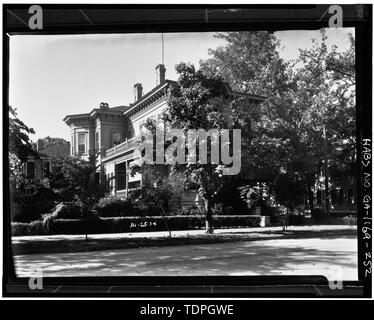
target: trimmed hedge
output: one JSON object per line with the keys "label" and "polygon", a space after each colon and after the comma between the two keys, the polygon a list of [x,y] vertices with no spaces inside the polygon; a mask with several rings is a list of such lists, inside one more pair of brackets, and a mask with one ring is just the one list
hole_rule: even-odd
{"label": "trimmed hedge", "polygon": [[100,217],[110,217],[131,216],[137,216],[141,214],[141,210],[135,207],[130,199],[124,199],[113,197],[106,197],[108,198],[103,198],[99,200],[95,207],[95,210]]}
{"label": "trimmed hedge", "polygon": [[46,231],[43,226],[43,222],[39,220],[28,223],[12,222],[11,225],[11,231],[13,236],[34,235],[42,235],[47,234]]}
{"label": "trimmed hedge", "polygon": [[55,210],[49,215],[51,216],[55,219],[79,219],[82,217],[83,213],[82,204],[81,204],[76,201],[72,201],[68,202],[63,202],[59,204],[55,207]]}
{"label": "trimmed hedge", "polygon": [[288,218],[288,224],[291,226],[298,226],[305,225],[305,220],[306,222],[305,216],[301,215],[289,215]]}
{"label": "trimmed hedge", "polygon": [[[89,219],[91,220],[63,219],[49,220],[48,222],[38,221],[29,224],[25,223],[12,223],[12,236],[33,235],[70,234],[116,233],[129,232],[154,231],[166,231],[166,222],[170,230],[174,231],[179,230],[184,230],[205,229],[205,216],[194,216],[166,216],[164,220],[161,216],[147,217],[122,217]],[[265,222],[265,216],[245,215],[235,216],[213,216],[213,224],[215,228],[256,227],[264,226]]]}

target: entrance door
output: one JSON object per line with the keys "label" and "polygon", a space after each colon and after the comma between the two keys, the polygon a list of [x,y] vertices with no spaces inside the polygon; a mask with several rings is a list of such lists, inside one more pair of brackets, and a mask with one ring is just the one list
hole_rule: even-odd
{"label": "entrance door", "polygon": [[115,177],[116,187],[116,191],[121,190],[125,190],[126,188],[126,162],[122,162],[124,163],[116,164],[115,169]]}

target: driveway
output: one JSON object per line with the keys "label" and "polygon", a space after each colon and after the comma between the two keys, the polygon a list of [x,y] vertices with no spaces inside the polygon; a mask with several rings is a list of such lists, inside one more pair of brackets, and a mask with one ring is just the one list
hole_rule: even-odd
{"label": "driveway", "polygon": [[17,275],[23,277],[30,277],[30,272],[36,268],[41,268],[45,277],[80,276],[207,276],[224,275],[228,276],[257,275],[320,275],[329,276],[333,270],[340,270],[344,280],[357,280],[357,241],[356,236],[336,236],[296,239],[280,239],[211,244],[140,248],[134,249],[124,249],[69,253],[19,255],[14,257]]}

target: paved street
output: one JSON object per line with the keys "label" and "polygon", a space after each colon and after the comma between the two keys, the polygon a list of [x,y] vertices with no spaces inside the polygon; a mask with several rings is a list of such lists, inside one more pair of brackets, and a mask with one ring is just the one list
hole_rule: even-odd
{"label": "paved street", "polygon": [[159,276],[177,276],[248,275],[330,275],[332,267],[342,267],[343,280],[357,280],[357,243],[356,236],[338,236],[297,239],[282,239],[213,244],[155,247],[70,253],[19,255],[15,257],[15,262],[17,275],[27,277],[33,268],[42,268],[44,276]]}

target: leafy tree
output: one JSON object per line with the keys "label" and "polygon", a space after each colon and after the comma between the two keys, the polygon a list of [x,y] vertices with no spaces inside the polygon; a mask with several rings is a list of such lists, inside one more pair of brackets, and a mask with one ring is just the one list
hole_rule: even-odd
{"label": "leafy tree", "polygon": [[28,157],[30,156],[39,157],[33,148],[33,145],[28,135],[35,133],[34,129],[30,128],[22,121],[17,117],[16,109],[9,105],[9,153],[15,156],[22,162],[26,162]]}
{"label": "leafy tree", "polygon": [[62,200],[69,201],[73,200],[74,198],[78,199],[88,206],[95,203],[98,199],[104,195],[105,191],[105,185],[102,183],[95,183],[95,179],[96,167],[95,163],[96,155],[91,153],[88,161],[80,157],[66,157],[55,164],[50,174],[50,187],[59,195]]}
{"label": "leafy tree", "polygon": [[279,203],[290,209],[292,213],[298,205],[303,204],[304,196],[304,188],[302,179],[297,177],[295,174],[291,173],[291,174],[286,173],[284,174],[280,174],[275,178],[274,183],[274,188],[276,199]]}
{"label": "leafy tree", "polygon": [[[309,136],[314,138],[316,142],[310,145],[312,148],[315,161],[316,171],[322,166],[322,163],[327,156],[327,160],[329,175],[331,175],[331,168],[337,166],[349,173],[355,165],[356,158],[355,141],[355,56],[354,38],[350,35],[350,48],[343,52],[338,52],[335,45],[329,50],[326,44],[327,37],[325,30],[321,29],[321,35],[322,41],[318,44],[314,39],[312,48],[308,50],[300,50],[300,56],[299,61],[304,66],[298,70],[299,82],[301,83],[304,94],[298,102],[301,104],[307,105],[311,120],[306,125],[313,128],[314,132],[310,132]],[[325,128],[326,135],[325,142],[322,136],[322,132],[316,132],[316,128],[321,126],[322,124]],[[329,206],[329,195],[327,194],[327,206]],[[324,151],[324,143],[326,143],[326,155]],[[332,184],[328,180],[327,184]]]}
{"label": "leafy tree", "polygon": [[[184,180],[180,174],[175,171],[168,175],[165,174],[166,165],[150,165],[144,164],[142,167],[135,170],[142,173],[142,187],[131,194],[131,197],[138,208],[147,214],[160,213],[163,218],[172,211],[172,203],[177,200],[177,196],[183,189],[183,184]],[[171,231],[168,226],[166,219],[163,220],[171,238]]]}
{"label": "leafy tree", "polygon": [[15,191],[12,205],[17,205],[19,211],[14,214],[13,220],[19,222],[28,222],[37,220],[41,219],[43,214],[49,213],[55,206],[55,201],[58,199],[55,193],[51,190],[39,184],[37,185],[33,185],[31,190],[28,183],[20,182]]}
{"label": "leafy tree", "polygon": [[[30,155],[38,159],[38,154],[34,150],[29,135],[36,133],[33,129],[28,127],[24,122],[17,117],[16,109],[9,105],[9,151],[8,155],[9,163],[10,193],[12,217],[18,216],[21,219],[26,218],[23,213],[27,210],[27,206],[29,202],[29,198],[34,196],[29,194],[27,188],[27,181],[23,173],[22,167]],[[29,219],[35,218],[38,215],[30,213]]]}
{"label": "leafy tree", "polygon": [[41,139],[40,139],[42,143],[43,147],[44,148],[45,148],[51,145],[58,143],[64,144],[68,144],[69,142],[62,138],[52,137],[48,136]]}
{"label": "leafy tree", "polygon": [[324,160],[324,139],[318,127],[325,126],[327,134],[327,144],[329,163],[335,162],[344,167],[347,163],[354,164],[355,158],[354,97],[355,93],[354,56],[354,39],[350,36],[351,46],[346,52],[339,52],[336,46],[329,50],[326,44],[326,32],[321,30],[322,41],[319,43],[314,39],[312,49],[300,50],[300,57],[295,61],[284,61],[278,56],[279,42],[274,34],[266,32],[237,32],[219,33],[216,37],[223,38],[228,42],[226,46],[210,51],[211,58],[200,62],[204,74],[220,76],[238,91],[266,95],[267,99],[257,111],[257,127],[251,143],[249,156],[245,162],[251,167],[273,179],[286,174],[290,182],[297,180],[303,193],[308,196],[311,209],[313,209],[313,187]]}
{"label": "leafy tree", "polygon": [[228,44],[217,49],[209,51],[211,57],[205,61],[201,59],[200,66],[204,74],[211,76],[219,76],[230,84],[233,89],[242,93],[263,95],[268,98],[259,106],[251,111],[251,116],[256,122],[256,131],[252,136],[250,147],[247,154],[242,154],[248,167],[246,171],[255,169],[261,172],[266,172],[270,179],[277,175],[287,153],[284,139],[277,134],[270,135],[269,132],[277,130],[278,126],[279,112],[285,112],[284,106],[289,104],[293,97],[285,94],[295,85],[292,81],[292,71],[289,63],[279,57],[279,41],[274,34],[265,31],[261,32],[239,32],[217,33],[216,37],[225,39]]}
{"label": "leafy tree", "polygon": [[214,36],[225,40],[227,44],[214,50],[210,48],[209,52],[211,58],[200,61],[200,67],[203,73],[209,76],[219,76],[230,84],[234,90],[244,93],[252,94],[256,93],[273,97],[276,92],[282,92],[287,82],[287,64],[278,55],[279,41],[274,34],[266,31],[255,32],[236,32],[218,33]]}
{"label": "leafy tree", "polygon": [[[242,129],[242,139],[249,139],[248,131],[250,131],[250,115],[240,108],[243,102],[243,97],[235,98],[228,95],[224,82],[217,76],[207,76],[190,64],[181,63],[176,66],[176,70],[179,75],[177,83],[171,87],[168,96],[168,113],[165,118],[172,128],[177,128],[181,129],[185,132],[189,129],[197,129],[201,128],[207,131],[211,129],[217,129],[220,136],[222,130],[232,125],[232,128]],[[216,200],[219,190],[223,187],[225,180],[230,179],[222,176],[223,164],[212,164],[210,160],[211,158],[211,149],[208,147],[208,163],[204,164],[200,163],[183,165],[178,164],[174,167],[183,172],[188,181],[196,184],[205,203],[207,233],[213,233],[212,216],[212,205]],[[216,97],[225,102],[216,104]],[[249,144],[242,142],[242,148]],[[231,116],[227,116],[227,107]]]}
{"label": "leafy tree", "polygon": [[55,164],[49,176],[51,189],[57,194],[62,201],[75,201],[80,205],[81,209],[82,218],[87,220],[87,224],[86,240],[88,240],[88,236],[87,236],[90,223],[93,217],[93,210],[98,200],[104,196],[106,191],[106,187],[105,183],[99,183],[95,182],[96,165],[95,164],[97,154],[91,153],[88,161],[78,157],[66,157]]}
{"label": "leafy tree", "polygon": [[30,139],[29,135],[35,133],[34,129],[30,128],[21,120],[17,116],[16,109],[9,105],[9,168],[11,187],[14,195],[15,189],[20,183],[25,183],[25,178],[22,172],[22,167],[23,163],[27,162],[28,157],[32,156],[39,159],[38,153],[33,149],[33,145]]}

